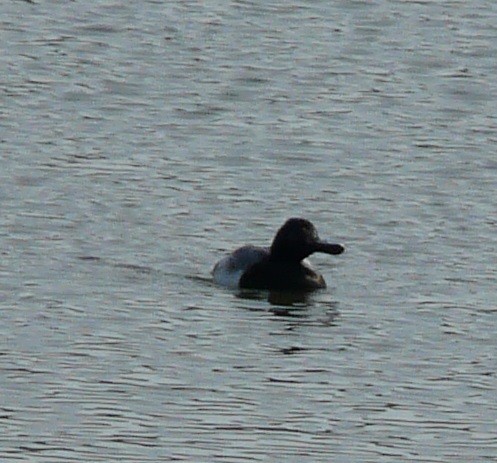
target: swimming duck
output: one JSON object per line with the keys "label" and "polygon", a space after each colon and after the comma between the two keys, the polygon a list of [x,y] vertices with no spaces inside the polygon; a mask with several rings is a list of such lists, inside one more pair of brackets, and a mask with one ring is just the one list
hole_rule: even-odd
{"label": "swimming duck", "polygon": [[306,258],[316,252],[337,255],[344,252],[344,247],[339,244],[332,244],[321,240],[314,226],[310,221],[300,218],[291,218],[286,221],[276,234],[270,248],[257,247],[252,245],[247,245],[237,249],[231,254],[221,259],[214,267],[212,272],[214,281],[221,285],[235,288],[308,291],[327,287],[324,278],[312,268]]}

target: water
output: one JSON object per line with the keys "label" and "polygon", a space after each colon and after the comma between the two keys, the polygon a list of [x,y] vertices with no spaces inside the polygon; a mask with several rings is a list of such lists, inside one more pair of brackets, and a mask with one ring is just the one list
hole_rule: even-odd
{"label": "water", "polygon": [[[462,462],[497,461],[496,347],[496,119],[497,7],[486,1],[413,2],[409,1],[339,2],[115,2],[3,2],[1,6],[0,213],[0,455],[2,461],[117,461]],[[322,236],[346,244],[347,252],[340,257],[315,256],[313,262],[328,282],[329,288],[300,299],[260,293],[241,295],[211,285],[208,272],[215,261],[234,247],[248,242],[266,246],[277,228],[291,215],[312,219]]]}

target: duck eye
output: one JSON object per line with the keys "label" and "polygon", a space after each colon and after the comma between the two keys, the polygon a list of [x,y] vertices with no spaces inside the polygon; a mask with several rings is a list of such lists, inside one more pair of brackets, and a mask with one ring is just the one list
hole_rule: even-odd
{"label": "duck eye", "polygon": [[308,236],[310,236],[313,240],[317,240],[319,239],[318,234],[315,228],[313,227],[309,227],[307,228]]}

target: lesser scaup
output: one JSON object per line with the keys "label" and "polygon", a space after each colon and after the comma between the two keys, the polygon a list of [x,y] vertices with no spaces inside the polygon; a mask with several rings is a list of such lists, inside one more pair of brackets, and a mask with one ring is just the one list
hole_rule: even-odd
{"label": "lesser scaup", "polygon": [[312,290],[327,287],[322,275],[313,270],[306,258],[313,253],[318,252],[336,255],[340,254],[345,250],[342,245],[328,243],[320,239],[314,226],[310,221],[299,218],[291,218],[279,229],[269,249],[250,245],[241,247],[219,261],[215,266],[212,272],[214,281],[219,284],[234,288],[281,290]]}

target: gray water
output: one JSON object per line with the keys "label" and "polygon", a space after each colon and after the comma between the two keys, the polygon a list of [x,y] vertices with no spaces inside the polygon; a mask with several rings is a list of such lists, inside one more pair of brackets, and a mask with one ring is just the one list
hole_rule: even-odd
{"label": "gray water", "polygon": [[[62,2],[35,0],[0,3],[0,317],[0,460],[27,462],[247,462],[497,462],[496,260],[497,112],[497,5],[491,1],[234,1]],[[328,281],[328,289],[303,297],[263,293],[239,294],[212,285],[209,272],[216,259],[245,242],[266,246],[285,219],[298,215],[313,220],[321,236],[346,245],[343,256],[316,256],[311,260]]]}

